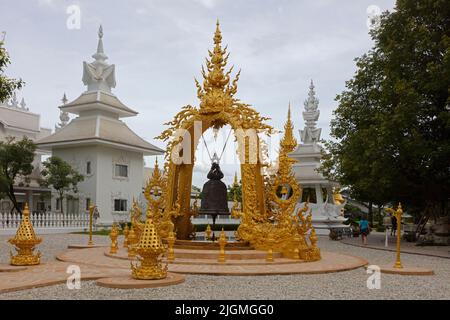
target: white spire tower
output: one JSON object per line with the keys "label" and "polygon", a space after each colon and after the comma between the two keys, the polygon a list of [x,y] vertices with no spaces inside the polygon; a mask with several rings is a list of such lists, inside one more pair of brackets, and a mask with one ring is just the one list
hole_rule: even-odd
{"label": "white spire tower", "polygon": [[96,60],[91,63],[83,62],[83,76],[82,81],[87,87],[87,92],[94,91],[103,91],[111,94],[111,89],[116,86],[115,71],[115,64],[109,65],[106,61],[108,58],[104,51],[102,37],[103,39],[103,29],[101,25],[100,25],[98,33],[98,39],[97,52],[91,56]]}
{"label": "white spire tower", "polygon": [[319,100],[316,98],[315,94],[313,81],[311,79],[308,96],[304,103],[305,111],[304,110],[303,115],[305,122],[305,128],[302,130],[300,130],[301,141],[305,144],[311,144],[316,143],[320,140],[321,132],[321,128],[316,128],[316,126],[320,113],[318,109]]}

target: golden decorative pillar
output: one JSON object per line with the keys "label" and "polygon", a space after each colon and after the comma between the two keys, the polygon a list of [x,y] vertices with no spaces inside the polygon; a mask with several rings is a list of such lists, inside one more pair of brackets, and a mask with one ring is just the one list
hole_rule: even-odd
{"label": "golden decorative pillar", "polygon": [[174,255],[174,246],[176,239],[175,233],[172,230],[169,234],[169,237],[167,238],[168,244],[168,249],[167,260],[171,262],[175,260]]}
{"label": "golden decorative pillar", "polygon": [[110,254],[116,254],[118,251],[118,241],[119,231],[116,224],[114,223],[113,223],[109,237],[110,237],[111,241]]}
{"label": "golden decorative pillar", "polygon": [[219,255],[218,262],[224,262],[226,261],[225,254],[225,247],[227,243],[227,241],[225,233],[223,227],[222,230],[220,234],[218,243],[219,243],[220,250]]}
{"label": "golden decorative pillar", "polygon": [[266,261],[269,262],[274,262],[273,253],[273,249],[275,242],[274,238],[271,236],[270,235],[267,241],[268,245],[267,255],[266,256]]}
{"label": "golden decorative pillar", "polygon": [[129,230],[128,223],[125,223],[125,226],[123,230],[124,239],[123,246],[124,248],[128,248],[128,240]]}
{"label": "golden decorative pillar", "polygon": [[401,221],[403,212],[402,208],[401,203],[399,203],[397,209],[398,210],[391,209],[387,209],[396,217],[397,223],[397,231],[396,252],[396,261],[394,265],[394,268],[398,268],[399,269],[403,268],[401,261],[401,249],[400,251],[401,243]]}
{"label": "golden decorative pillar", "polygon": [[132,277],[135,279],[144,280],[153,280],[166,278],[167,274],[167,265],[163,267],[161,261],[161,255],[165,252],[165,248],[150,217],[148,215],[144,227],[140,240],[136,247],[137,252],[139,256],[139,261],[135,266],[132,262],[131,264]]}
{"label": "golden decorative pillar", "polygon": [[10,251],[10,264],[13,265],[19,266],[36,265],[40,264],[40,259],[41,255],[39,251],[37,254],[33,254],[36,245],[42,242],[41,238],[36,237],[32,224],[30,220],[30,215],[29,211],[28,204],[26,204],[22,215],[22,219],[20,223],[19,227],[14,237],[8,240],[8,242],[15,246],[18,253],[14,256]]}

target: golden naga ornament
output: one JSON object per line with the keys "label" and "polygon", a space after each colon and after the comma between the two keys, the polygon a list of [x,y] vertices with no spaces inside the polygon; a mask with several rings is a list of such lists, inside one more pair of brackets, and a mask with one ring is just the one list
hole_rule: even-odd
{"label": "golden naga ornament", "polygon": [[164,279],[167,275],[167,265],[163,267],[161,261],[161,255],[165,252],[165,248],[157,232],[157,230],[149,214],[148,216],[139,242],[136,247],[139,262],[135,265],[131,263],[132,278],[146,280]]}
{"label": "golden naga ornament", "polygon": [[26,204],[22,215],[22,219],[20,223],[19,227],[14,237],[7,241],[16,247],[15,248],[18,253],[14,256],[12,252],[10,252],[10,264],[12,265],[21,266],[36,265],[40,264],[40,259],[41,255],[39,251],[35,254],[33,253],[35,246],[42,242],[41,238],[36,237],[32,224],[30,220],[30,214],[28,204]]}
{"label": "golden naga ornament", "polygon": [[165,210],[165,197],[167,186],[167,181],[164,173],[159,168],[158,160],[156,159],[155,167],[151,177],[145,186],[144,195],[147,200],[147,213],[151,218],[161,238],[167,238],[174,229],[174,225],[172,219],[177,217],[179,213],[176,206],[171,210]]}
{"label": "golden naga ornament", "polygon": [[139,239],[135,233],[134,231],[134,227],[132,226],[130,229],[128,237],[128,257],[131,258],[135,258],[136,256],[136,245],[139,240]]}
{"label": "golden naga ornament", "polygon": [[124,239],[123,246],[124,248],[128,248],[128,240],[129,230],[128,223],[125,223],[125,226],[123,230]]}
{"label": "golden naga ornament", "polygon": [[132,206],[130,212],[131,227],[138,240],[139,238],[144,226],[144,222],[142,220],[141,222],[142,211],[140,207],[138,202],[133,197]]}
{"label": "golden naga ornament", "polygon": [[118,245],[118,241],[119,231],[117,225],[114,223],[113,223],[110,234],[109,236],[111,240],[110,253],[111,254],[116,254],[118,251],[119,246]]}

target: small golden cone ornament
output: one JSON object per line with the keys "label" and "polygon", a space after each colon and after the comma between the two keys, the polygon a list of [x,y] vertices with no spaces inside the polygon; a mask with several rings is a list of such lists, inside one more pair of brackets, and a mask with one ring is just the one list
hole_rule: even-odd
{"label": "small golden cone ornament", "polygon": [[168,249],[167,260],[169,261],[173,261],[175,260],[174,253],[174,246],[176,239],[175,234],[172,230],[170,233],[169,231],[169,237],[167,238],[168,244]]}
{"label": "small golden cone ornament", "polygon": [[272,262],[274,261],[273,256],[273,247],[275,243],[275,241],[271,235],[268,240],[268,248],[266,257],[266,261],[268,262]]}
{"label": "small golden cone ornament", "polygon": [[124,239],[123,246],[124,248],[128,248],[128,238],[129,232],[128,223],[126,223],[124,228],[123,231]]}
{"label": "small golden cone ornament", "polygon": [[116,254],[118,251],[118,238],[119,232],[116,224],[114,223],[112,226],[110,234],[111,244],[110,250],[110,254]]}
{"label": "small golden cone ornament", "polygon": [[224,262],[226,261],[225,256],[225,247],[227,243],[227,241],[225,233],[223,227],[219,237],[219,242],[220,250],[219,255],[218,262]]}
{"label": "small golden cone ornament", "polygon": [[139,256],[139,262],[135,265],[131,264],[132,276],[134,279],[145,280],[153,280],[167,278],[167,265],[163,267],[161,263],[161,255],[165,252],[165,248],[159,236],[151,218],[148,215],[139,242],[136,246],[136,249]]}
{"label": "small golden cone ornament", "polygon": [[26,204],[22,215],[22,219],[20,223],[19,227],[14,238],[9,239],[8,242],[15,246],[18,254],[14,256],[11,251],[10,256],[11,254],[10,264],[13,265],[19,266],[36,265],[40,264],[40,252],[33,254],[36,245],[42,242],[42,239],[36,237],[32,224],[30,220],[30,215],[29,211],[28,204]]}
{"label": "small golden cone ornament", "polygon": [[209,223],[205,231],[205,240],[211,240],[211,235],[212,231],[210,226]]}

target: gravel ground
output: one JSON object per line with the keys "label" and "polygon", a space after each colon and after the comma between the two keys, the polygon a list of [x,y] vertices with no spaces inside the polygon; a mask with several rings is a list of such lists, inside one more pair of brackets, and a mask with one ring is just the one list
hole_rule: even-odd
{"label": "gravel ground", "polygon": [[[0,299],[183,299],[189,300],[204,299],[353,299],[450,299],[450,259],[403,254],[402,261],[404,265],[427,267],[432,268],[437,275],[431,276],[415,276],[381,275],[381,288],[369,290],[366,285],[369,276],[363,268],[351,271],[328,274],[315,275],[261,276],[256,277],[246,276],[231,277],[227,276],[205,276],[187,275],[185,283],[176,286],[161,288],[130,290],[111,289],[99,287],[92,281],[82,282],[81,290],[68,290],[66,284],[15,292],[0,294]],[[394,253],[390,252],[357,247],[347,245],[320,237],[319,244],[322,250],[331,251],[364,257],[372,264],[392,264],[394,260]],[[43,261],[54,259],[54,255],[66,249],[68,243],[85,242],[86,236],[74,235],[53,235],[44,237],[44,241],[40,248],[43,253]],[[8,261],[10,246],[4,244],[7,237],[0,236],[0,264]],[[94,242],[99,243],[107,243],[107,237],[95,237]]]}

